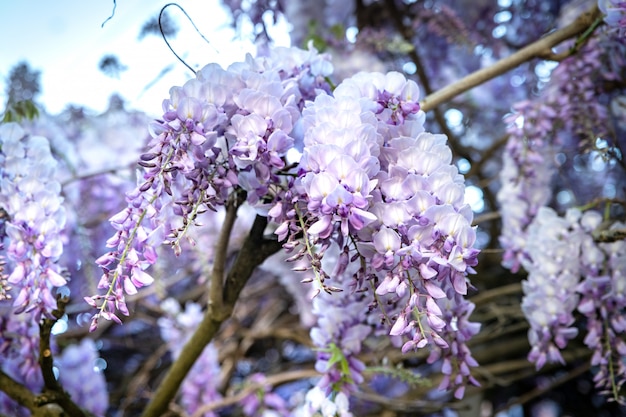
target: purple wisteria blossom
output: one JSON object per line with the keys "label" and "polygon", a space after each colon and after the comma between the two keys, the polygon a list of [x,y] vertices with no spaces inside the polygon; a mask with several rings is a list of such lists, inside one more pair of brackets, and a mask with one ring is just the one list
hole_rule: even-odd
{"label": "purple wisteria blossom", "polygon": [[[611,131],[614,127],[604,102],[616,93],[607,87],[620,77],[626,67],[624,56],[626,43],[614,33],[609,32],[600,37],[591,39],[582,46],[578,56],[571,56],[561,62],[551,73],[549,82],[542,89],[540,99],[523,101],[513,106],[514,112],[507,117],[509,138],[503,157],[503,167],[500,175],[501,187],[497,195],[502,217],[502,230],[500,242],[505,251],[502,264],[514,272],[518,270],[525,255],[523,249],[526,239],[526,228],[541,206],[549,205],[554,185],[562,185],[565,192],[583,201],[606,197],[598,192],[619,182],[623,173],[610,170],[598,181],[595,177],[584,174],[576,166],[584,163],[585,157],[579,153],[583,148],[591,160],[594,154],[599,157],[594,146],[599,139],[610,143],[616,139]],[[606,152],[602,157],[620,159],[620,151],[615,151],[615,155]],[[571,183],[580,183],[581,187],[573,187]],[[554,176],[559,168],[560,177]]]}
{"label": "purple wisteria blossom", "polygon": [[532,348],[528,359],[536,364],[537,368],[541,368],[547,362],[564,362],[559,350],[565,348],[569,340],[576,336],[578,332],[574,325],[574,312],[580,299],[575,288],[580,280],[580,264],[570,261],[581,256],[581,248],[585,234],[578,223],[579,212],[571,209],[564,218],[560,217],[551,208],[541,207],[527,230],[528,235],[524,253],[529,257],[521,262],[529,275],[523,283],[524,297],[522,303],[522,310],[530,323],[529,340]]}
{"label": "purple wisteria blossom", "polygon": [[626,2],[619,0],[598,0],[598,5],[601,11],[604,15],[604,20],[606,24],[619,30],[620,34],[624,34],[626,30]]}
{"label": "purple wisteria blossom", "polygon": [[115,313],[129,314],[125,296],[135,294],[139,288],[150,284],[155,280],[146,270],[156,262],[158,245],[169,244],[177,255],[181,253],[183,239],[191,240],[186,231],[196,225],[198,214],[229,204],[237,206],[246,201],[262,210],[264,205],[281,199],[287,185],[286,154],[294,145],[293,128],[299,117],[304,100],[330,88],[324,78],[333,72],[327,58],[314,50],[304,51],[294,48],[276,48],[269,56],[254,59],[250,56],[243,62],[233,64],[226,70],[213,63],[197,71],[196,78],[170,90],[170,98],[163,102],[163,117],[150,125],[152,140],[138,162],[145,170],[135,190],[127,193],[127,207],[109,220],[117,231],[106,244],[112,249],[96,261],[103,271],[98,287],[106,291],[105,295],[87,296],[86,301],[100,310],[93,316],[91,329],[95,329],[99,318],[122,322]]}
{"label": "purple wisteria blossom", "polygon": [[276,417],[289,415],[288,404],[282,397],[272,391],[272,387],[266,383],[266,377],[262,374],[253,374],[247,380],[249,383],[261,385],[258,389],[248,395],[240,401],[244,415],[251,417]]}
{"label": "purple wisteria blossom", "polygon": [[[540,368],[547,362],[564,362],[560,352],[578,332],[575,326],[574,311],[577,310],[586,317],[584,342],[594,352],[590,363],[598,370],[594,379],[598,387],[615,400],[624,401],[619,393],[621,387],[626,381],[626,365],[623,360],[626,350],[626,344],[623,337],[626,332],[626,322],[622,316],[626,306],[624,270],[626,271],[626,242],[622,240],[611,242],[595,242],[594,234],[602,224],[602,215],[594,211],[581,212],[577,209],[569,209],[564,217],[559,217],[551,208],[542,207],[529,227],[524,267],[529,273],[528,279],[523,283],[524,295],[522,309],[530,324],[529,341],[532,347],[528,358]],[[610,229],[624,228],[624,223],[613,223]]]}
{"label": "purple wisteria blossom", "polygon": [[[218,360],[218,353],[216,347],[211,342],[204,350],[189,372],[181,386],[180,403],[188,414],[194,414],[202,405],[209,404],[222,398],[217,389],[219,385],[220,367]],[[173,299],[166,299],[161,305],[166,314],[158,320],[161,336],[168,345],[173,358],[178,358],[184,345],[189,339],[201,321],[204,315],[199,304],[189,302],[185,305],[185,309],[181,310],[178,302]],[[211,411],[202,414],[203,417],[216,417],[216,413]]]}
{"label": "purple wisteria blossom", "polygon": [[509,125],[508,132],[510,136],[503,157],[503,166],[500,175],[501,187],[496,196],[501,208],[502,228],[500,243],[505,251],[502,264],[514,272],[518,271],[524,258],[523,249],[527,239],[527,228],[541,206],[547,205],[551,196],[551,182],[556,169],[553,162],[554,150],[548,138],[552,131],[556,114],[553,108],[544,104],[525,101],[515,106],[515,112],[507,118]]}
{"label": "purple wisteria blossom", "polygon": [[[43,386],[43,380],[38,360],[39,354],[39,324],[32,320],[31,314],[17,314],[5,313],[1,310],[4,314],[0,315],[0,356],[2,360],[2,371],[34,392],[40,391]],[[0,391],[0,414],[18,417],[30,417],[30,412]]]}
{"label": "purple wisteria blossom", "polygon": [[13,123],[0,125],[0,206],[6,214],[7,218],[2,220],[6,236],[4,247],[8,264],[6,270],[8,274],[7,281],[14,289],[13,306],[16,313],[29,312],[37,323],[43,316],[51,317],[52,312],[57,306],[54,289],[65,285],[67,281],[57,261],[63,252],[63,228],[65,224],[65,211],[62,205],[63,199],[60,195],[61,187],[59,182],[55,180],[56,161],[51,154],[48,140],[44,137],[27,135],[20,125]]}
{"label": "purple wisteria blossom", "polygon": [[[5,268],[6,262],[4,256],[0,254],[0,301],[6,300],[10,298],[9,290],[10,292],[11,288],[8,283],[8,274],[5,273]],[[0,252],[4,252],[4,243],[0,241]],[[4,230],[0,231],[0,236],[2,236],[2,240],[4,237]],[[2,230],[4,225],[2,223]]]}
{"label": "purple wisteria blossom", "polygon": [[422,132],[414,138],[402,137],[391,139],[381,153],[381,171],[378,176],[379,184],[371,210],[379,220],[358,234],[364,243],[361,250],[364,255],[372,250],[371,266],[382,279],[376,287],[376,296],[398,300],[399,309],[393,312],[395,320],[389,332],[390,336],[403,336],[409,339],[402,347],[403,352],[428,346],[433,348],[429,361],[443,360],[443,371],[446,376],[441,385],[442,389],[456,387],[455,395],[461,398],[465,382],[478,383],[470,374],[470,368],[477,366],[466,345],[467,341],[480,330],[480,325],[467,320],[475,306],[464,298],[468,291],[467,275],[474,272],[473,268],[477,263],[478,250],[473,247],[476,237],[475,228],[471,225],[473,214],[468,205],[464,203],[464,180],[453,165],[451,152],[447,145],[445,136]]}
{"label": "purple wisteria blossom", "polygon": [[[323,377],[317,384],[327,395],[333,392],[343,392],[348,395],[358,387],[364,380],[362,375],[365,365],[357,356],[362,351],[362,343],[372,331],[372,327],[367,323],[370,300],[365,293],[353,291],[351,287],[351,278],[355,265],[350,265],[349,269],[340,274],[333,276],[333,282],[336,292],[321,291],[312,301],[313,305],[313,313],[317,318],[317,322],[310,332],[311,338],[318,351],[315,368]],[[328,263],[336,263],[337,257],[327,253],[324,260]]]}
{"label": "purple wisteria blossom", "polygon": [[[313,276],[311,280],[318,294],[314,300],[314,311],[318,316],[318,325],[311,332],[317,346],[328,344],[321,363],[325,376],[320,385],[325,388],[336,382],[338,376],[330,376],[325,362],[335,365],[344,360],[343,374],[360,376],[359,363],[350,363],[354,351],[339,345],[347,333],[363,328],[363,333],[348,339],[361,341],[370,330],[362,326],[369,321],[360,316],[344,315],[345,323],[336,313],[331,326],[325,316],[336,308],[351,311],[360,310],[346,305],[382,305],[388,301],[399,308],[384,312],[387,333],[393,338],[408,338],[403,347],[404,352],[429,346],[433,348],[430,362],[440,359],[447,374],[441,388],[457,387],[456,397],[462,397],[465,382],[477,383],[468,370],[477,365],[465,343],[480,329],[478,325],[467,320],[474,306],[463,298],[468,292],[467,275],[474,272],[478,251],[473,248],[476,238],[471,209],[464,201],[464,180],[452,163],[452,155],[444,136],[423,132],[424,113],[419,110],[419,88],[400,74],[360,73],[337,86],[332,96],[321,94],[304,108],[300,126],[304,139],[304,148],[293,190],[293,211],[273,208],[268,214],[281,224],[276,231],[281,239],[288,238],[288,247],[294,247],[297,234],[303,232],[305,244],[295,256],[309,259]],[[351,355],[333,357],[334,349]],[[364,293],[371,284],[375,293]]]}
{"label": "purple wisteria blossom", "polygon": [[[587,334],[583,342],[594,352],[590,364],[598,369],[593,380],[606,396],[625,405],[626,400],[621,389],[626,382],[626,340],[626,320],[623,315],[626,310],[626,239],[618,240],[614,242],[595,242],[590,236],[599,225],[602,218],[600,214],[595,212],[586,212],[580,220],[581,225],[588,234],[582,246],[580,262],[583,278],[577,289],[581,296],[577,309],[587,318]],[[626,226],[623,222],[614,222],[608,230],[625,230]]]}
{"label": "purple wisteria blossom", "polygon": [[106,381],[102,372],[97,366],[97,361],[99,357],[95,343],[90,339],[83,339],[80,343],[66,347],[58,358],[56,358],[55,363],[59,371],[59,381],[75,403],[86,410],[98,417],[104,416],[108,408],[109,403],[107,390]]}

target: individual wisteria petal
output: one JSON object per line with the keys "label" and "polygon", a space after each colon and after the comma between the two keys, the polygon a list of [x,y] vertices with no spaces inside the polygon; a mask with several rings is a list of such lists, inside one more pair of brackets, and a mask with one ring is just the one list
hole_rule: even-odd
{"label": "individual wisteria petal", "polygon": [[353,415],[349,410],[349,398],[345,393],[341,392],[332,395],[328,395],[318,386],[314,386],[306,395],[304,404],[293,412],[294,417],[310,417],[320,415],[323,417],[352,417]]}
{"label": "individual wisteria petal", "polygon": [[598,0],[598,5],[601,11],[604,15],[604,20],[606,24],[612,27],[619,29],[622,34],[626,31],[626,2],[619,0]]}

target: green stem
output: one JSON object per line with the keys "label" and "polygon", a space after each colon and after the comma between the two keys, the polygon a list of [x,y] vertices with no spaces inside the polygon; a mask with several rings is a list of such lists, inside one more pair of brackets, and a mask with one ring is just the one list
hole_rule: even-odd
{"label": "green stem", "polygon": [[237,210],[239,206],[243,201],[241,196],[237,197],[231,196],[226,206],[226,212],[224,222],[216,245],[212,272],[211,277],[209,297],[209,303],[214,311],[222,311],[223,284],[226,267],[228,249],[228,245],[233,227],[236,219]]}
{"label": "green stem", "polygon": [[610,332],[608,320],[605,319],[604,323],[605,337],[605,348],[607,352],[608,360],[608,369],[611,386],[611,390],[614,401],[619,401],[619,390],[616,381],[615,372],[609,334]]}
{"label": "green stem", "polygon": [[[294,206],[303,235],[304,240],[309,257],[313,261],[315,253],[313,247],[310,242],[305,224],[304,225],[304,220],[298,207],[296,203]],[[315,275],[315,278],[318,283],[320,287],[318,291],[325,288],[324,283],[318,268],[313,262],[311,262],[311,267]],[[315,294],[317,295],[317,291]]]}

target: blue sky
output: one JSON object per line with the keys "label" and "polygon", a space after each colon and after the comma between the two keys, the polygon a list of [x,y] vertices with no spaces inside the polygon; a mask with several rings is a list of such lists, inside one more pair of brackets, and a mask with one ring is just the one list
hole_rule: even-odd
{"label": "blue sky", "polygon": [[[113,0],[22,0],[18,1],[0,1],[0,97],[3,105],[5,98],[5,81],[11,68],[24,59],[31,67],[41,71],[42,93],[39,100],[50,114],[59,113],[70,103],[85,106],[97,112],[106,110],[109,96],[114,92],[120,93],[127,101],[129,107],[142,110],[154,115],[160,115],[162,99],[167,98],[170,86],[183,84],[192,74],[169,50],[161,38],[153,35],[137,40],[141,27],[150,17],[155,16],[168,1],[142,0],[118,0],[114,17],[101,26],[113,11]],[[179,4],[185,9],[205,36],[211,41],[211,46],[203,41],[179,9],[171,6],[168,10],[180,29],[178,35],[169,41],[175,49],[193,68],[212,62],[217,62],[224,66],[243,59],[246,52],[254,52],[254,47],[247,40],[239,39],[230,27],[230,17],[217,0],[178,0]],[[108,54],[115,54],[128,69],[120,74],[120,79],[109,78],[97,68],[101,58]],[[144,90],[169,65],[173,69],[148,89]],[[277,29],[286,33],[287,28]],[[283,44],[288,42],[285,36]]]}

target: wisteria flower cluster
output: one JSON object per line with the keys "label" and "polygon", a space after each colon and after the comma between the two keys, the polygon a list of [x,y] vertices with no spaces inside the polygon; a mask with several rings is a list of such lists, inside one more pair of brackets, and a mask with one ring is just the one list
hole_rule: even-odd
{"label": "wisteria flower cluster", "polygon": [[[290,202],[281,201],[268,212],[280,225],[276,231],[280,239],[287,239],[289,248],[296,246],[299,233],[305,234],[305,244],[298,254],[310,259],[317,293],[348,292],[340,278],[350,264],[357,265],[350,291],[371,287],[374,304],[382,303],[383,298],[393,298],[403,308],[386,312],[388,322],[393,324],[387,331],[391,337],[408,336],[410,340],[403,345],[404,352],[429,345],[455,354],[445,360],[447,375],[441,388],[464,385],[468,381],[475,382],[468,369],[477,364],[464,344],[479,328],[456,315],[460,312],[469,313],[472,309],[463,297],[467,292],[467,275],[478,262],[471,209],[464,202],[464,180],[452,163],[452,156],[444,135],[434,135],[423,131],[424,114],[419,110],[417,85],[394,72],[385,75],[376,73],[360,73],[337,86],[332,96],[322,95],[306,105],[303,115],[304,148]],[[335,342],[351,332],[357,332],[348,339],[359,343],[366,334],[353,318],[346,318],[346,328],[322,326],[312,329],[317,343],[323,336],[330,341],[335,332]],[[323,265],[330,247],[338,250],[334,269],[328,271]],[[346,379],[359,378],[359,364],[355,362]],[[343,303],[361,303],[356,295],[344,295]],[[452,321],[469,325],[461,331],[452,330]],[[319,365],[324,369],[331,354],[325,353]],[[331,384],[337,382],[337,376],[328,376]],[[433,353],[433,362],[442,356]],[[452,376],[452,368],[461,371]]]}
{"label": "wisteria flower cluster", "polygon": [[0,206],[7,215],[2,220],[7,238],[5,242],[6,258],[10,263],[7,281],[14,289],[16,293],[13,303],[16,313],[32,312],[35,322],[44,316],[51,317],[51,312],[57,308],[55,289],[68,283],[57,261],[63,252],[63,230],[65,222],[65,212],[60,194],[61,186],[55,178],[56,160],[52,157],[48,140],[40,136],[29,136],[16,122],[0,125]]}
{"label": "wisteria flower cluster", "polygon": [[551,106],[525,101],[515,106],[515,112],[508,117],[507,122],[510,123],[508,130],[510,136],[503,157],[503,166],[500,175],[501,185],[497,198],[501,208],[502,228],[500,243],[505,250],[502,263],[514,272],[518,271],[524,258],[523,248],[527,238],[527,228],[541,206],[547,205],[551,197],[551,182],[556,170],[552,160],[555,154],[554,147],[547,138],[553,133],[553,124],[557,114]]}
{"label": "wisteria flower cluster", "polygon": [[[578,154],[581,148],[593,153],[597,141],[619,142],[606,108],[597,97],[601,95],[609,100],[613,93],[605,89],[607,84],[618,78],[626,63],[616,51],[624,49],[624,42],[615,31],[603,31],[601,36],[590,39],[581,47],[581,58],[568,57],[552,72],[550,81],[542,93],[542,101],[525,101],[514,106],[515,113],[508,117],[510,135],[503,157],[503,167],[500,177],[502,184],[497,197],[501,207],[502,231],[500,242],[505,251],[502,264],[514,272],[522,267],[530,274],[524,284],[524,297],[522,308],[531,326],[529,333],[531,348],[528,358],[540,368],[547,362],[564,362],[561,352],[581,328],[575,318],[579,312],[587,317],[585,343],[595,352],[591,363],[599,369],[595,379],[599,387],[607,389],[610,397],[619,398],[617,392],[623,383],[623,361],[617,359],[624,351],[623,340],[618,336],[623,330],[617,311],[623,311],[623,304],[612,299],[620,285],[613,281],[613,272],[606,245],[610,245],[619,253],[622,242],[602,243],[595,240],[595,233],[603,218],[597,212],[571,209],[561,218],[551,207],[555,182],[573,180],[555,175],[558,168],[560,176],[575,175],[584,159]],[[596,186],[592,178],[572,177],[584,184],[574,193],[572,184],[566,184],[571,196],[586,202],[589,198],[609,199],[615,195],[607,192],[623,175],[618,169],[615,174],[608,172]],[[604,153],[605,163],[612,158],[621,159],[621,153]],[[615,5],[599,1],[601,10],[605,13]],[[572,205],[565,200],[561,203],[557,195],[557,203],[567,208]],[[608,22],[616,16],[610,13],[604,18]],[[589,156],[589,164],[597,163]],[[576,84],[571,82],[573,75],[577,80]]]}
{"label": "wisteria flower cluster", "polygon": [[[619,398],[619,390],[626,380],[626,365],[623,360],[626,350],[623,336],[626,332],[626,322],[622,316],[626,306],[624,271],[626,264],[626,242],[622,240],[611,242],[596,242],[594,235],[602,223],[602,215],[594,211],[581,212],[577,209],[569,209],[563,218],[550,208],[542,207],[528,228],[527,258],[522,264],[529,274],[523,284],[524,294],[522,309],[531,326],[529,333],[529,341],[532,347],[528,358],[540,368],[549,362],[564,362],[560,352],[578,332],[574,317],[575,309],[586,317],[586,334],[584,342],[594,353],[590,363],[599,370],[595,378],[597,385],[615,399]],[[623,223],[614,223],[612,228],[624,228]]]}
{"label": "wisteria flower cluster", "polygon": [[[353,390],[362,380],[364,365],[357,357],[367,336],[381,330],[398,341],[404,338],[403,352],[432,346],[431,363],[441,360],[445,376],[441,388],[457,387],[456,396],[461,398],[466,382],[477,383],[469,369],[477,364],[465,344],[480,328],[467,320],[474,306],[464,298],[468,291],[468,276],[478,262],[471,208],[464,201],[464,180],[452,162],[452,155],[444,136],[423,132],[425,116],[418,103],[419,87],[399,73],[359,73],[338,85],[331,94],[326,78],[332,70],[324,56],[294,48],[277,50],[269,56],[235,64],[225,70],[213,64],[206,67],[182,87],[172,88],[170,98],[164,102],[164,118],[151,125],[153,140],[139,161],[146,170],[136,189],[127,195],[128,207],[110,219],[117,232],[107,243],[114,250],[97,260],[104,272],[99,286],[109,292],[86,299],[100,310],[93,318],[92,330],[100,317],[119,321],[116,311],[128,314],[124,296],[154,281],[145,269],[156,261],[156,247],[166,241],[180,254],[180,241],[202,212],[222,206],[237,207],[245,202],[268,216],[275,225],[275,233],[300,266],[295,269],[311,270],[315,298],[312,311],[318,322],[310,332],[318,350],[317,368],[324,376],[318,385],[328,393]],[[383,320],[368,313],[379,305]],[[339,320],[340,311],[352,311]],[[383,303],[396,306],[385,311]]]}
{"label": "wisteria flower cluster", "polygon": [[[33,321],[30,314],[10,314],[0,316],[0,355],[2,359],[2,371],[35,392],[43,387],[43,380],[38,362],[39,346],[39,328],[38,323]],[[28,417],[30,414],[26,408],[22,407],[4,393],[0,391],[0,413],[20,417]]]}
{"label": "wisteria flower cluster", "polygon": [[171,88],[170,98],[163,103],[164,117],[151,125],[153,139],[138,163],[146,169],[136,189],[127,194],[128,207],[110,219],[117,232],[107,243],[113,249],[96,261],[104,271],[98,287],[107,290],[106,294],[86,298],[87,302],[99,309],[92,322],[92,330],[100,317],[121,322],[116,312],[128,315],[125,296],[135,294],[139,288],[152,283],[154,279],[144,270],[156,262],[158,245],[167,242],[180,255],[181,241],[200,213],[227,204],[239,205],[244,200],[255,206],[272,201],[285,180],[278,174],[286,168],[285,155],[295,145],[292,133],[305,99],[330,88],[325,79],[330,73],[328,58],[313,51],[276,48],[270,56],[234,64],[226,70],[215,64],[208,65],[183,86]]}
{"label": "wisteria flower cluster", "polygon": [[579,264],[570,261],[581,256],[581,248],[584,237],[591,238],[580,226],[576,217],[581,214],[575,210],[570,210],[565,218],[560,217],[551,208],[541,207],[528,228],[526,251],[528,258],[523,260],[523,265],[529,275],[523,286],[525,296],[522,303],[522,309],[530,324],[529,338],[532,348],[528,358],[540,368],[547,362],[564,362],[559,350],[566,347],[568,340],[576,336],[578,332],[574,324],[574,312],[579,302],[579,296],[576,289],[581,273]]}
{"label": "wisteria flower cluster", "polygon": [[[367,322],[370,301],[366,294],[352,291],[351,273],[349,269],[342,274],[333,276],[333,284],[344,293],[340,294],[332,292],[321,291],[312,301],[312,312],[317,319],[316,324],[310,331],[311,338],[318,351],[315,367],[322,377],[315,387],[323,390],[326,395],[333,393],[342,392],[349,394],[357,388],[364,380],[362,373],[366,366],[357,356],[362,350],[362,344],[372,331],[372,327]],[[330,256],[326,256],[324,261],[328,262]]]}
{"label": "wisteria flower cluster", "polygon": [[[541,92],[541,100],[526,100],[514,105],[512,114],[505,118],[509,138],[503,154],[503,166],[500,174],[501,186],[496,197],[501,208],[502,222],[501,245],[505,252],[502,265],[515,272],[519,269],[524,258],[524,247],[527,237],[526,229],[540,207],[550,205],[558,167],[565,165],[561,170],[578,171],[573,165],[580,162],[581,156],[575,156],[580,149],[591,151],[599,138],[611,143],[612,122],[604,105],[596,98],[603,94],[607,100],[611,93],[604,91],[607,85],[618,79],[626,67],[626,61],[622,57],[626,45],[623,39],[606,32],[602,37],[593,38],[581,47],[580,60],[573,56],[563,60],[550,75],[550,80]],[[577,191],[584,199],[605,197],[587,189]],[[601,180],[603,185],[619,181],[610,174]],[[588,182],[593,180],[577,176],[576,180]],[[604,189],[598,183],[588,188]],[[566,182],[575,180],[564,178],[567,188],[573,188]],[[620,159],[619,150],[616,156],[604,155]],[[570,82],[575,76],[577,83]],[[563,175],[574,175],[570,172]]]}

